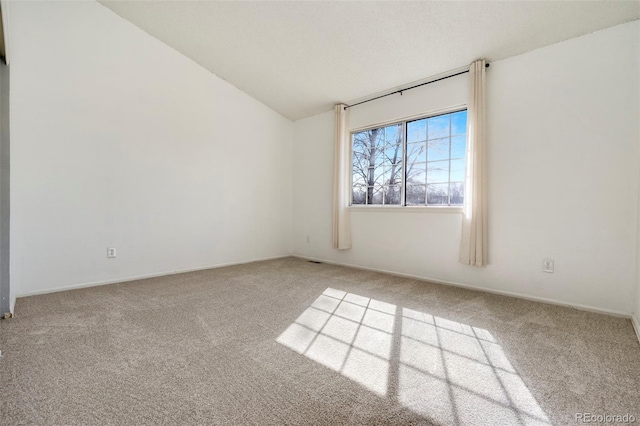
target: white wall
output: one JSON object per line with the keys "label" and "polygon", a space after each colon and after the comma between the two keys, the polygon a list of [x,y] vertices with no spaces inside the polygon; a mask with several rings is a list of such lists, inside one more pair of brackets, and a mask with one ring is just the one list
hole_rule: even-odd
{"label": "white wall", "polygon": [[[640,312],[640,288],[635,308],[632,295],[640,284],[637,272],[639,146],[638,21],[493,63],[488,73],[489,105],[489,237],[491,266],[481,269],[459,265],[460,213],[351,211],[354,249],[342,252],[331,249],[331,201],[333,145],[333,112],[292,123],[94,2],[13,2],[11,14],[12,77],[11,82],[11,254],[12,291],[18,295],[284,255],[295,254],[623,313]],[[399,118],[420,107],[426,112],[460,101],[447,97],[460,88],[452,79],[404,94],[402,102],[392,98],[352,110],[353,116],[378,121]],[[542,257],[556,259],[556,273],[541,273]],[[117,259],[106,259],[106,247],[117,247]]]}
{"label": "white wall", "polygon": [[[365,211],[351,210],[353,248],[344,252],[331,249],[331,203],[333,144],[333,114],[329,112],[294,123],[294,220],[293,249],[295,254],[323,260],[384,270],[624,314],[632,313],[637,261],[636,248],[638,220],[639,74],[639,22],[635,21],[494,63],[488,71],[488,112],[489,266],[481,269],[457,263],[461,225],[460,213]],[[431,111],[434,98],[440,99],[443,107],[454,100],[444,98],[435,82],[413,92],[425,99],[425,111]],[[389,119],[398,117],[399,95],[372,102],[385,110]],[[541,272],[544,257],[554,257],[556,270],[552,275]]]}
{"label": "white wall", "polygon": [[[286,255],[291,253],[291,184],[292,123],[95,2],[22,2],[12,4],[11,157],[11,252],[12,285],[18,296],[49,290]],[[117,247],[117,259],[106,259],[106,247]]]}

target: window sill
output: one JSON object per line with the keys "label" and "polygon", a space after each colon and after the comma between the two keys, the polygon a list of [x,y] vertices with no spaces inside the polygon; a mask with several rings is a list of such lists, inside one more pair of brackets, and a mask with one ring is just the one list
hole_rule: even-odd
{"label": "window sill", "polygon": [[380,212],[407,213],[405,212],[416,213],[463,213],[463,207],[439,206],[390,206],[368,205],[370,206],[362,205],[352,205],[347,208],[351,211],[361,212],[365,211]]}

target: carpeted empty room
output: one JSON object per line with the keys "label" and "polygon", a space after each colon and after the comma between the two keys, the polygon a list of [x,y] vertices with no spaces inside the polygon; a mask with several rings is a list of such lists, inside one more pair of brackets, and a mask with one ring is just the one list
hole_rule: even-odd
{"label": "carpeted empty room", "polygon": [[640,396],[640,349],[630,320],[377,273],[288,258],[25,298],[18,301],[19,317],[3,323],[0,344],[9,355],[0,360],[3,393],[1,406],[4,424],[441,424],[544,425],[573,423],[575,413],[637,413]]}
{"label": "carpeted empty room", "polygon": [[640,420],[640,0],[542,1],[330,1],[0,0],[0,425],[441,425],[511,426],[589,424],[638,424]]}

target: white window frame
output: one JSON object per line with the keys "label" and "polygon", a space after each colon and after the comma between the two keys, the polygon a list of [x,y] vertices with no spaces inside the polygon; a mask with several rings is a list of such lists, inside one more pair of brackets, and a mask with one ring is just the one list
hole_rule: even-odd
{"label": "white window frame", "polygon": [[[406,123],[413,121],[468,110],[467,104],[462,104],[446,108],[389,120],[373,124],[349,129],[349,169],[350,177],[349,204],[348,209],[357,211],[394,212],[426,212],[449,213],[463,213],[464,206],[423,205],[405,205],[406,190],[405,186],[406,174],[406,147],[407,143],[406,136]],[[384,204],[352,204],[353,200],[353,134],[372,129],[384,127],[398,124],[402,124],[403,140],[403,164],[401,201],[400,205]]]}

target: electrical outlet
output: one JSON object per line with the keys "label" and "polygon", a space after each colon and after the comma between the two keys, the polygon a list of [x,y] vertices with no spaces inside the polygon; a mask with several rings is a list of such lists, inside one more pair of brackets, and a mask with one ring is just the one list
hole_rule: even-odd
{"label": "electrical outlet", "polygon": [[116,258],[116,248],[107,248],[107,258]]}
{"label": "electrical outlet", "polygon": [[543,261],[543,272],[552,273],[554,272],[554,260],[550,258],[545,258]]}
{"label": "electrical outlet", "polygon": [[310,236],[307,235],[306,238],[306,242],[307,244],[310,243]]}

